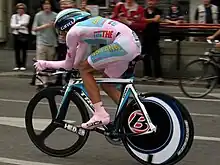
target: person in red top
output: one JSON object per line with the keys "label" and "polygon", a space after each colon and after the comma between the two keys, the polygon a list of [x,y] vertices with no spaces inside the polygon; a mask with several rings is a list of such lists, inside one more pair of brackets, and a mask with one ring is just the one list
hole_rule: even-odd
{"label": "person in red top", "polygon": [[119,21],[127,25],[133,30],[137,33],[142,31],[145,27],[145,23],[143,22],[144,12],[144,8],[136,3],[135,0],[126,0],[125,3],[121,2],[117,3],[113,11],[111,18],[112,19]]}

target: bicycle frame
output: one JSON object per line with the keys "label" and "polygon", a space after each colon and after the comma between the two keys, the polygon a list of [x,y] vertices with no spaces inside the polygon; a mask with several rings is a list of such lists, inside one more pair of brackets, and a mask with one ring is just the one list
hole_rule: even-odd
{"label": "bicycle frame", "polygon": [[[115,118],[114,123],[116,127],[116,131],[120,130],[119,129],[119,124],[116,123],[120,120],[119,119],[120,115],[119,115],[126,106],[130,95],[132,94],[139,107],[142,111],[146,120],[149,125],[150,129],[146,133],[151,133],[156,131],[156,128],[151,121],[151,120],[146,110],[144,105],[142,104],[136,91],[133,85],[133,79],[124,79],[104,78],[96,78],[97,85],[98,84],[106,83],[111,84],[120,84],[123,86],[122,90],[122,94],[120,99],[120,103],[118,105],[117,110],[115,114]],[[68,99],[68,97],[74,89],[77,95],[82,101],[91,113],[94,113],[94,108],[92,103],[88,96],[88,95],[83,85],[83,82],[81,78],[77,79],[70,78],[68,85],[65,86],[66,88],[64,95],[62,99],[61,104],[58,110],[58,112],[56,118],[59,121],[64,119],[66,115],[70,99]],[[107,128],[108,127],[104,126],[104,130],[101,128],[97,128],[96,131],[100,133],[104,133],[104,132]]]}

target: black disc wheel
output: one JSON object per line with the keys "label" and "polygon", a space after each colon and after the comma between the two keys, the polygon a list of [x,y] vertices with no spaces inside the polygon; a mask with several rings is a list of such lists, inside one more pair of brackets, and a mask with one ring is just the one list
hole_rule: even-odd
{"label": "black disc wheel", "polygon": [[82,136],[79,135],[61,127],[60,128],[60,123],[64,121],[69,124],[76,125],[89,120],[89,115],[85,106],[74,92],[72,94],[69,98],[70,101],[65,119],[59,122],[55,120],[57,113],[58,113],[61,100],[64,96],[64,92],[62,87],[50,87],[42,90],[33,97],[30,101],[27,108],[25,118],[26,129],[29,136],[34,145],[43,152],[51,156],[58,157],[65,157],[71,155],[75,153],[83,147],[86,142],[89,135],[89,131],[84,131]]}

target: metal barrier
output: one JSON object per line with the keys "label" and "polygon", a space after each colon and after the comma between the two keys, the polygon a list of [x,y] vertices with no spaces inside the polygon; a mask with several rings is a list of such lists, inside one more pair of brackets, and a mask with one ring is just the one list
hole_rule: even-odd
{"label": "metal barrier", "polygon": [[163,36],[173,36],[178,39],[177,40],[176,61],[177,70],[180,70],[181,52],[181,43],[183,39],[181,38],[186,37],[206,37],[212,35],[219,29],[220,29],[220,24],[202,24],[186,23],[182,23],[178,25],[176,25],[165,23],[161,23],[160,30],[160,35]]}

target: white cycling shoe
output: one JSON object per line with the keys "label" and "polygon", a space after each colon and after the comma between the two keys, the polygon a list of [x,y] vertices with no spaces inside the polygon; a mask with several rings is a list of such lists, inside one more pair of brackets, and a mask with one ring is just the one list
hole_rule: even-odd
{"label": "white cycling shoe", "polygon": [[82,128],[87,129],[94,129],[94,128],[109,124],[110,122],[110,115],[107,113],[104,114],[94,113],[93,117],[87,122],[86,123],[82,123],[81,126]]}

